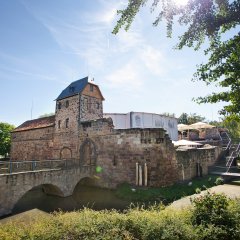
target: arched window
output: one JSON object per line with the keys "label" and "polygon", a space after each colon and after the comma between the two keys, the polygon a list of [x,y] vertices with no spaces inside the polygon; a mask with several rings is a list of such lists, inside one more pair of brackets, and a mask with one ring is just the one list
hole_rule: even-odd
{"label": "arched window", "polygon": [[72,152],[70,148],[66,147],[65,147],[61,149],[60,154],[60,159],[66,160],[67,159],[71,159],[72,157]]}

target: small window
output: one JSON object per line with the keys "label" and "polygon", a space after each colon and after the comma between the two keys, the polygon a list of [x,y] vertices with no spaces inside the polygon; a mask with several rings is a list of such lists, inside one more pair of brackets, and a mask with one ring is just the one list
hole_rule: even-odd
{"label": "small window", "polygon": [[97,101],[96,106],[96,108],[99,109],[100,107],[100,105]]}
{"label": "small window", "polygon": [[69,118],[67,118],[65,122],[66,128],[70,127],[69,126]]}
{"label": "small window", "polygon": [[113,157],[113,166],[117,166],[117,159],[115,154]]}
{"label": "small window", "polygon": [[88,112],[91,113],[92,111],[92,99],[90,98],[88,102]]}
{"label": "small window", "polygon": [[88,99],[86,98],[84,98],[84,101],[85,109],[88,110]]}
{"label": "small window", "polygon": [[90,90],[92,93],[94,89],[93,85],[90,85]]}
{"label": "small window", "polygon": [[68,99],[65,103],[66,109],[67,107],[68,109],[69,103]]}
{"label": "small window", "polygon": [[91,122],[83,122],[82,124],[83,128],[86,128],[91,127]]}
{"label": "small window", "polygon": [[58,129],[62,128],[61,127],[61,120],[59,120],[58,123]]}
{"label": "small window", "polygon": [[59,102],[58,105],[58,109],[61,109],[61,102]]}

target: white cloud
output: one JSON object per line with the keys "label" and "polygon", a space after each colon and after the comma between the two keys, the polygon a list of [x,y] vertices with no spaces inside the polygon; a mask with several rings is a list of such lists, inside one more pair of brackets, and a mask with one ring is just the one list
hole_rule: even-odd
{"label": "white cloud", "polygon": [[113,7],[115,8],[108,9],[103,12],[96,14],[94,20],[95,18],[95,22],[99,23],[103,23],[109,25],[110,25],[114,22],[113,21],[117,14],[117,8]]}
{"label": "white cloud", "polygon": [[140,70],[138,66],[134,61],[128,63],[119,69],[116,70],[112,72],[112,73],[105,77],[106,81],[111,88],[121,88],[122,90],[129,91],[133,90],[140,89],[143,84],[143,81],[139,73],[140,73]]}
{"label": "white cloud", "polygon": [[115,50],[119,52],[127,52],[130,50],[132,50],[143,47],[144,45],[144,39],[140,31],[136,30],[129,30],[128,32],[124,31],[120,31],[116,36],[117,44]]}
{"label": "white cloud", "polygon": [[161,76],[163,75],[166,69],[166,65],[164,63],[164,57],[160,50],[154,48],[150,46],[145,45],[143,49],[140,52],[140,57],[143,63],[148,69],[150,72],[156,75]]}

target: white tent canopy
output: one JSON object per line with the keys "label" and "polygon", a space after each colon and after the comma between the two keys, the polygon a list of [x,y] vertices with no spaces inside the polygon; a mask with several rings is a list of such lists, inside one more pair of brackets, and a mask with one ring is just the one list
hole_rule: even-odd
{"label": "white tent canopy", "polygon": [[175,147],[176,146],[199,146],[203,145],[203,144],[191,141],[185,140],[180,140],[178,141],[172,141]]}
{"label": "white tent canopy", "polygon": [[188,128],[189,126],[185,124],[179,124],[177,125],[178,131],[182,131],[190,129]]}
{"label": "white tent canopy", "polygon": [[190,128],[188,129],[206,129],[212,128],[216,127],[207,123],[202,122],[198,122],[190,125],[189,126]]}
{"label": "white tent canopy", "polygon": [[216,127],[207,123],[202,122],[198,122],[190,125],[181,124],[178,124],[178,131],[182,131],[181,132],[186,130],[197,129],[208,129]]}

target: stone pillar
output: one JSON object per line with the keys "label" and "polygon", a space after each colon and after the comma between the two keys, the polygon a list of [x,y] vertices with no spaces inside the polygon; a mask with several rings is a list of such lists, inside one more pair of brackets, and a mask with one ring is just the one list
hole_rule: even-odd
{"label": "stone pillar", "polygon": [[148,176],[147,169],[147,163],[145,163],[144,166],[144,186],[147,186],[147,180]]}
{"label": "stone pillar", "polygon": [[139,182],[139,176],[138,178],[139,174],[139,167],[137,162],[136,165],[136,186],[138,186]]}
{"label": "stone pillar", "polygon": [[142,176],[142,167],[143,166],[139,165],[139,186],[142,186],[142,181],[143,183],[142,179],[143,181]]}

